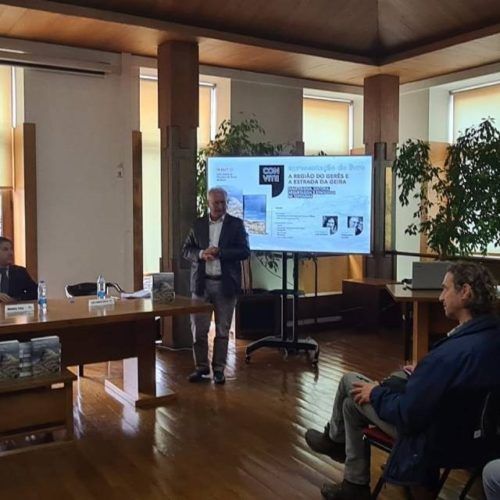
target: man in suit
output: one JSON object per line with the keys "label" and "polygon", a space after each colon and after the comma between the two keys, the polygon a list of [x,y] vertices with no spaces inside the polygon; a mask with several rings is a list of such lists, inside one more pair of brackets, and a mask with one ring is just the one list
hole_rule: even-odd
{"label": "man in suit", "polygon": [[[183,257],[191,262],[191,290],[193,298],[201,299],[212,303],[214,307],[216,330],[212,359],[213,379],[216,384],[225,384],[224,370],[227,356],[229,330],[237,296],[241,283],[241,261],[249,257],[250,253],[247,234],[242,220],[227,214],[227,194],[224,189],[216,187],[209,190],[208,197],[209,215],[196,220],[185,241],[182,251]],[[191,314],[191,327],[193,335],[193,351],[196,369],[189,377],[190,382],[203,381],[210,372],[208,357],[208,336],[211,314]]]}
{"label": "man in suit", "polygon": [[5,303],[26,300],[35,300],[37,297],[37,284],[32,280],[27,271],[24,267],[13,265],[13,244],[11,240],[4,237],[0,237],[0,302]]}

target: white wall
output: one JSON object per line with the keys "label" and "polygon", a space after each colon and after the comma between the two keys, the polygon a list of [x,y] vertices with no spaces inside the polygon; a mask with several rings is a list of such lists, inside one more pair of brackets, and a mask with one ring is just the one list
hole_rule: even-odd
{"label": "white wall", "polygon": [[353,100],[353,148],[358,149],[364,147],[363,136],[363,117],[364,109],[363,96],[352,95],[348,97]]}
{"label": "white wall", "polygon": [[[400,95],[399,122],[399,142],[401,146],[407,139],[416,139],[429,140],[429,89],[419,90],[419,91],[404,93]],[[414,219],[413,215],[418,205],[410,199],[410,204],[403,208],[397,198],[400,194],[398,189],[396,195],[395,226],[395,240],[396,250],[403,252],[420,252],[420,235],[411,236],[405,233],[405,230]],[[412,262],[420,259],[417,257],[413,257],[397,256],[397,279],[411,278],[412,272]],[[399,180],[395,181],[399,184]]]}
{"label": "white wall", "polygon": [[116,281],[129,290],[133,285],[132,186],[132,153],[131,130],[139,128],[138,101],[138,70],[130,66],[130,58],[123,56],[121,73],[99,77],[28,69],[24,75],[24,103],[25,121],[36,124],[38,237],[39,278],[47,280],[49,297],[64,296],[64,284],[94,280],[100,272],[108,281]]}

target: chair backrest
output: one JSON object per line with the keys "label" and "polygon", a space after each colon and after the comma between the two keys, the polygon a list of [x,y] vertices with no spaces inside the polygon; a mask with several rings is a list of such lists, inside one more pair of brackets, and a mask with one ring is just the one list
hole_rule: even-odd
{"label": "chair backrest", "polygon": [[[432,459],[438,467],[452,468],[473,468],[483,464],[500,449],[498,430],[500,423],[500,392],[498,388],[469,390],[455,394],[453,398],[448,398],[444,404],[448,407],[444,418],[435,419],[434,434],[431,441]],[[455,415],[451,420],[450,415]]]}
{"label": "chair backrest", "polygon": [[[96,282],[83,282],[79,283],[65,286],[65,292],[67,297],[70,298],[82,296],[97,295],[97,286]],[[107,290],[109,293],[109,287],[114,289],[119,293],[125,292],[117,283],[111,282],[107,282],[106,285]]]}
{"label": "chair backrest", "polygon": [[500,388],[495,388],[487,393],[483,405],[480,417],[479,427],[482,439],[486,440],[498,449],[500,444]]}

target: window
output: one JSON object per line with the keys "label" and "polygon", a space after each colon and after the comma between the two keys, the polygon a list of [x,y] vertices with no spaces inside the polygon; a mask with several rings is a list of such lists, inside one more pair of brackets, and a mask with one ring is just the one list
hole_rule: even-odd
{"label": "window", "polygon": [[[457,137],[469,127],[477,125],[485,118],[494,118],[496,128],[500,128],[500,84],[497,83],[469,89],[457,91],[451,93],[451,120],[452,140],[455,141]],[[488,255],[500,255],[500,247],[490,244],[488,247]]]}
{"label": "window", "polygon": [[303,138],[305,145],[305,155],[313,155],[317,154],[321,151],[327,154],[348,154],[352,148],[352,102],[348,100],[341,100],[323,97],[309,96],[304,96],[303,103]]}
{"label": "window", "polygon": [[214,84],[206,83],[200,83],[199,94],[199,125],[197,135],[197,139],[198,149],[206,146],[215,137],[216,129],[216,111],[215,107],[216,103],[216,87]]}
{"label": "window", "polygon": [[13,149],[13,111],[14,105],[13,80],[13,68],[9,66],[0,66],[0,235],[13,238],[13,214],[11,205],[12,195]]}
{"label": "window", "polygon": [[500,128],[500,84],[495,84],[471,89],[453,92],[451,95],[452,99],[452,126],[453,134],[452,138],[454,142],[459,134],[472,125],[477,125],[485,118],[492,117],[495,121],[496,128]]}

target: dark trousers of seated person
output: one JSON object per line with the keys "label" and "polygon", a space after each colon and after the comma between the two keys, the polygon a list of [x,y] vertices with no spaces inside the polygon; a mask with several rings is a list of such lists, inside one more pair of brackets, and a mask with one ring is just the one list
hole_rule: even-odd
{"label": "dark trousers of seated person", "polygon": [[[203,296],[191,295],[196,299],[201,299],[213,304],[216,330],[213,349],[212,364],[213,371],[224,371],[227,356],[229,336],[229,332],[233,314],[236,303],[236,296],[227,296],[222,293],[222,281],[207,279],[205,282],[205,291]],[[211,313],[197,313],[190,316],[193,339],[193,352],[195,365],[198,370],[202,370],[209,369],[208,348],[208,335],[210,327],[211,317]]]}
{"label": "dark trousers of seated person", "polygon": [[330,437],[334,442],[345,443],[346,458],[345,462],[344,479],[352,483],[360,485],[368,485],[370,481],[370,453],[363,440],[363,428],[370,424],[375,425],[390,436],[396,438],[396,427],[380,419],[371,404],[358,405],[350,394],[354,382],[372,382],[366,376],[356,373],[347,373],[342,378],[339,384],[334,403],[330,424]]}

